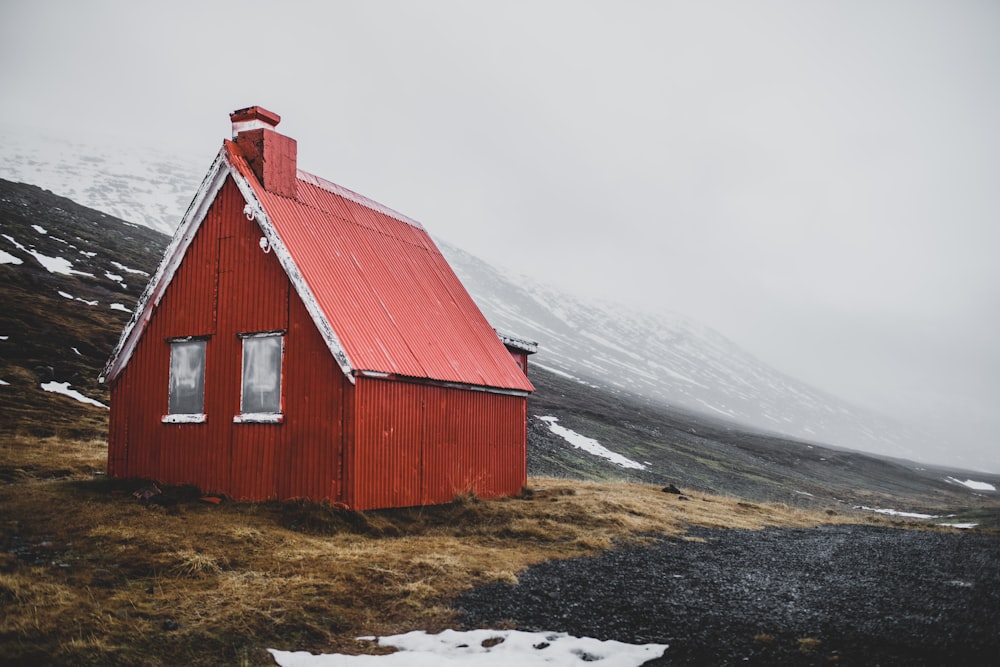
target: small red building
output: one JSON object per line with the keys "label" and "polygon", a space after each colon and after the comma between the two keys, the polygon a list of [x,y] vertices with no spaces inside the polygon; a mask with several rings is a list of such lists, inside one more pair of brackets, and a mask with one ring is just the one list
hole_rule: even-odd
{"label": "small red building", "polygon": [[461,492],[493,497],[518,493],[526,480],[526,399],[532,389],[525,363],[533,344],[494,332],[421,224],[349,190],[297,169],[295,141],[274,131],[280,117],[258,106],[231,113],[233,140],[224,142],[101,376],[110,385],[109,474],[152,479],[169,484],[187,484],[242,500],[306,498],[340,503],[357,510],[448,502]]}

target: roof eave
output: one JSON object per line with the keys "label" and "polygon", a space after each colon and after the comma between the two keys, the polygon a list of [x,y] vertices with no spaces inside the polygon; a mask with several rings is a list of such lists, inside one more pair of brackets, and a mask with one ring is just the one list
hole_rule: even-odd
{"label": "roof eave", "polygon": [[511,387],[501,387],[440,380],[423,377],[416,377],[378,371],[366,370],[355,370],[354,375],[365,378],[391,380],[395,381],[437,386],[447,388],[523,397],[529,396],[533,390],[528,390]]}
{"label": "roof eave", "polygon": [[537,341],[533,341],[494,329],[498,337],[505,346],[516,349],[529,355],[534,354],[538,352],[539,344]]}

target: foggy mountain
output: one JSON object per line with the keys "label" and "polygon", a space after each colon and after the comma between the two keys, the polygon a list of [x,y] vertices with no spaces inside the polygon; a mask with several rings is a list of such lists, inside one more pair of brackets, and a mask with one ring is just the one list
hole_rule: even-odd
{"label": "foggy mountain", "polygon": [[[719,333],[678,316],[653,315],[606,303],[588,302],[504,272],[443,241],[435,239],[494,327],[504,332],[539,341],[541,350],[530,361],[574,381],[680,408],[789,437],[897,457],[917,459],[915,452],[929,449],[921,435],[910,432],[896,422],[853,406],[782,374],[753,357]],[[171,234],[195,192],[211,157],[201,165],[146,149],[81,146],[53,139],[34,139],[0,132],[0,178],[35,184],[87,206]],[[969,461],[949,460],[949,465],[973,465]],[[425,221],[432,233],[434,221]],[[947,451],[939,442],[936,450]]]}
{"label": "foggy mountain", "polygon": [[438,239],[443,251],[492,324],[498,329],[541,342],[540,352],[531,361],[570,378],[617,392],[642,396],[652,401],[789,437],[909,459],[917,458],[912,445],[921,437],[889,419],[859,408],[787,376],[764,364],[718,332],[677,315],[654,315],[607,303],[583,302],[570,295],[504,273],[465,252]]}

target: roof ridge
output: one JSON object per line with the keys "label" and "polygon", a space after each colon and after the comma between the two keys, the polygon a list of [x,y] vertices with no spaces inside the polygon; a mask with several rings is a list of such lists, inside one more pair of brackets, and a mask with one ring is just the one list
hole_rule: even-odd
{"label": "roof ridge", "polygon": [[399,221],[423,231],[427,231],[421,223],[378,202],[338,184],[302,170],[297,169],[297,178],[304,182],[350,200],[360,205],[393,218]]}

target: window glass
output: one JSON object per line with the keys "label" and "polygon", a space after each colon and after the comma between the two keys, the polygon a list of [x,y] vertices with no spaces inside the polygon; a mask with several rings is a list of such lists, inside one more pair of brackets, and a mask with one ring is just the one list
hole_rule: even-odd
{"label": "window glass", "polygon": [[276,413],[281,412],[281,383],[282,337],[278,335],[247,336],[243,341],[243,358],[241,412],[245,414]]}
{"label": "window glass", "polygon": [[202,414],[204,409],[205,364],[206,340],[189,340],[171,342],[169,390],[169,404],[168,409],[170,414]]}

